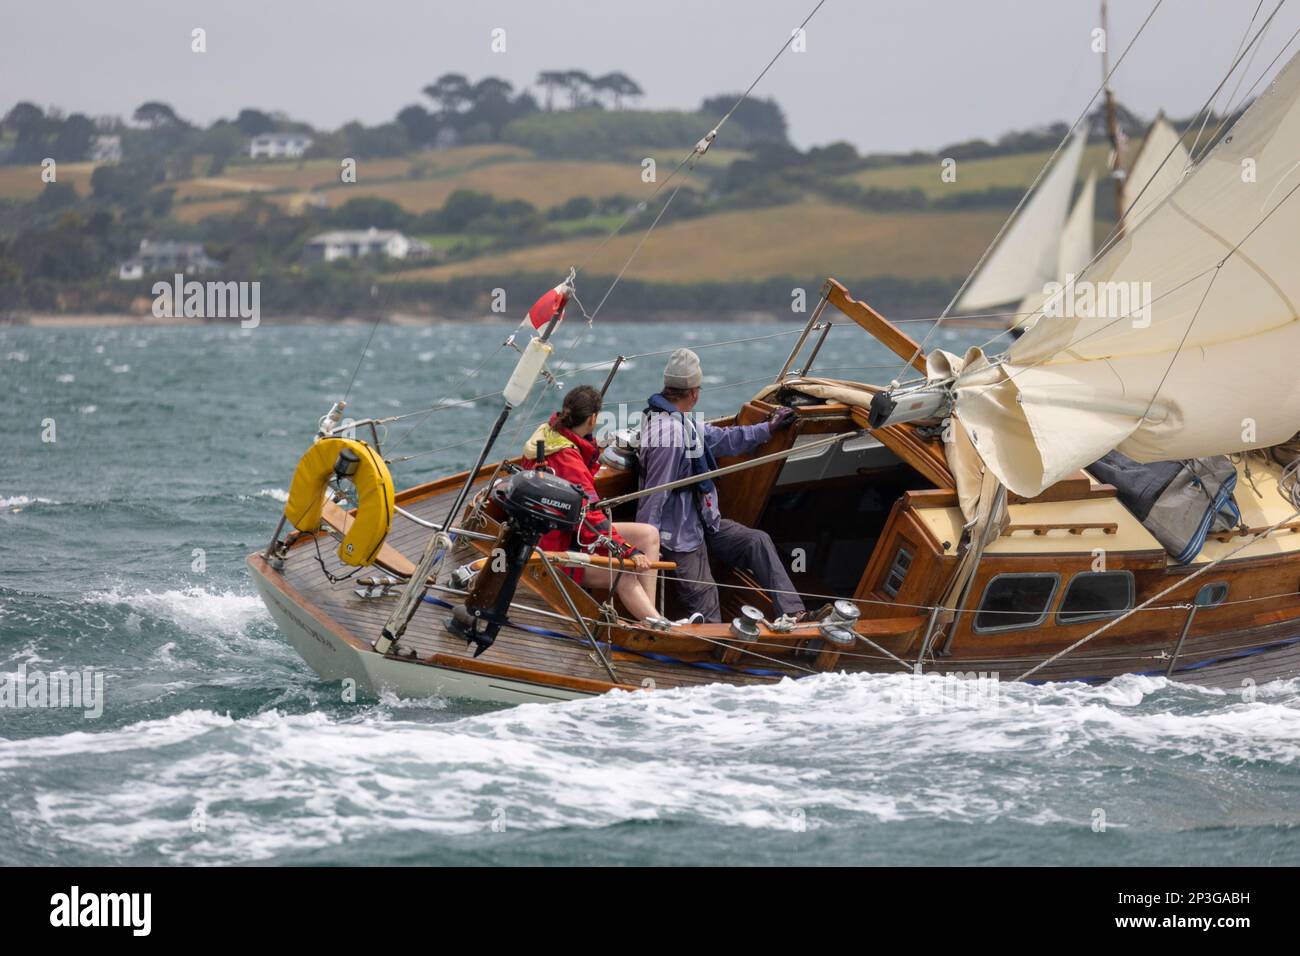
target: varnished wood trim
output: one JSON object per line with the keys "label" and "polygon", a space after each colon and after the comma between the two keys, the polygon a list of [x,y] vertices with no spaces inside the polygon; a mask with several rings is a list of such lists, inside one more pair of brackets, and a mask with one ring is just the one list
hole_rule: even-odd
{"label": "varnished wood trim", "polygon": [[918,371],[926,373],[925,357],[919,344],[865,302],[852,298],[845,286],[832,278],[828,278],[823,290],[829,302],[845,315]]}

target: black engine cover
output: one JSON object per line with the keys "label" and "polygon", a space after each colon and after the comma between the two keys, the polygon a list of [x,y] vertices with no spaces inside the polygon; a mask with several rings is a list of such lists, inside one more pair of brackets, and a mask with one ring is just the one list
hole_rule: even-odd
{"label": "black engine cover", "polygon": [[573,530],[579,525],[584,503],[584,494],[579,487],[546,471],[528,470],[518,472],[498,484],[492,491],[492,496],[512,521],[543,533],[556,530]]}

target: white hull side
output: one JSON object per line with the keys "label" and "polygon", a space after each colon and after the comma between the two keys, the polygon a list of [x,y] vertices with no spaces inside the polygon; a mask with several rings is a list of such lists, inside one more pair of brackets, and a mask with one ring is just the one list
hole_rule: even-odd
{"label": "white hull side", "polygon": [[387,690],[402,698],[450,697],[506,704],[577,699],[589,695],[574,691],[537,685],[486,675],[476,674],[387,657],[368,650],[360,650],[314,620],[255,570],[252,577],[263,600],[280,630],[312,669],[325,681],[355,680],[358,692],[376,697]]}

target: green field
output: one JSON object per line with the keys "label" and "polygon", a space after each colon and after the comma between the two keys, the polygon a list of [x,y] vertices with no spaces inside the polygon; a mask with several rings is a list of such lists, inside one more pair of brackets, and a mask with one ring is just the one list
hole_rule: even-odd
{"label": "green field", "polygon": [[[958,160],[956,166],[956,181],[948,183],[941,179],[941,168],[938,162],[891,166],[860,171],[845,178],[865,188],[900,190],[918,188],[932,199],[959,192],[981,191],[995,187],[1029,187],[1051,154],[1050,150],[980,159]],[[1080,166],[1080,179],[1086,178],[1088,172],[1095,170],[1102,178],[1107,174],[1106,163],[1110,148],[1103,143],[1086,146]],[[1129,156],[1133,156],[1139,141],[1130,145]]]}
{"label": "green field", "polygon": [[[995,233],[1004,216],[998,212],[920,213],[871,213],[811,200],[785,206],[730,212],[663,225],[653,233],[627,272],[629,278],[668,282],[729,281],[823,272],[857,276],[878,275],[918,278],[964,274]],[[535,272],[562,272],[571,265],[583,265],[590,273],[615,274],[640,240],[641,231],[630,227],[593,255],[603,237],[587,236],[399,274],[398,281],[413,279],[439,281],[461,276]]]}

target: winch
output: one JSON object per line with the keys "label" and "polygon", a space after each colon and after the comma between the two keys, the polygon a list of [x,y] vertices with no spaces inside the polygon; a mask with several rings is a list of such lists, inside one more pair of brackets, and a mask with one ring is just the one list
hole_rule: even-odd
{"label": "winch", "polygon": [[583,518],[586,501],[582,488],[556,476],[544,467],[544,445],[539,440],[535,468],[516,472],[494,485],[489,493],[489,500],[504,516],[490,559],[475,576],[464,604],[456,607],[446,625],[451,632],[476,645],[474,656],[478,656],[493,644],[502,625],[508,622],[507,615],[521,575],[541,537],[552,530],[575,530]]}

